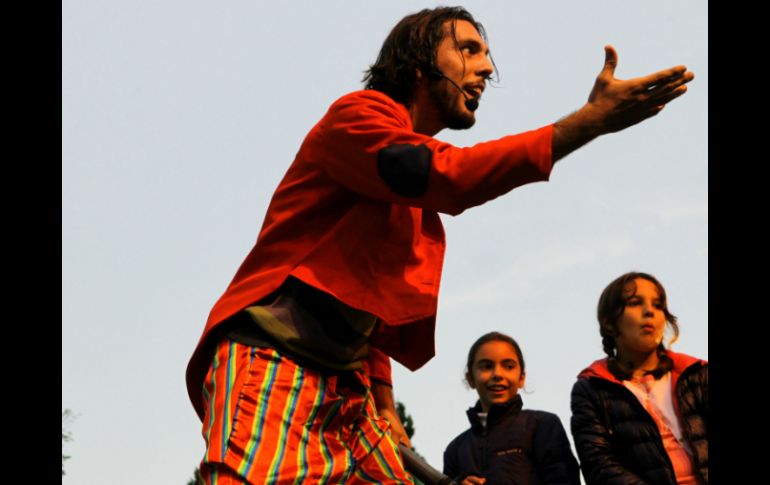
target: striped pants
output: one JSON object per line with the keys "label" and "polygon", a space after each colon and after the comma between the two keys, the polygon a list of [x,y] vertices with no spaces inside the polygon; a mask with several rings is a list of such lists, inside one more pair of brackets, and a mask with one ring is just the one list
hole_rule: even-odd
{"label": "striped pants", "polygon": [[225,339],[219,345],[205,382],[203,391],[206,410],[202,431],[207,448],[199,470],[207,484],[323,484],[327,483],[370,484],[413,484],[412,480],[404,470],[398,450],[387,432],[389,425],[385,419],[378,416],[371,396],[369,379],[363,372],[349,371],[328,375],[300,365],[273,349],[253,347]]}

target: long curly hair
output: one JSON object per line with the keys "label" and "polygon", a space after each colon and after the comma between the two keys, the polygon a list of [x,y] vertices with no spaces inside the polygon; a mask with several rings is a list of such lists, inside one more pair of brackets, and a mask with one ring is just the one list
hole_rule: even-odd
{"label": "long curly hair", "polygon": [[406,105],[411,103],[418,70],[429,76],[433,75],[438,47],[445,34],[444,27],[445,22],[450,20],[450,34],[456,43],[455,21],[464,20],[472,23],[486,43],[486,33],[481,23],[477,22],[469,12],[462,7],[440,7],[433,9],[425,9],[405,17],[393,28],[385,40],[375,63],[370,66],[363,79],[366,88],[383,92],[396,101]]}

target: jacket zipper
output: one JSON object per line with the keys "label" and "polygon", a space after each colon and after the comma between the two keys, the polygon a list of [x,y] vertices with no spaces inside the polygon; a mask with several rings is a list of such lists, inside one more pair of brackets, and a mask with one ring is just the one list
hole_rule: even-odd
{"label": "jacket zipper", "polygon": [[[663,445],[662,438],[657,425],[646,409],[642,405],[634,394],[624,386],[621,384],[607,380],[608,379],[599,378],[599,379],[612,385],[616,386],[622,390],[621,393],[624,393],[627,401],[631,402],[631,406],[637,408],[637,412],[641,411],[641,415],[645,417],[647,421],[651,424],[658,439],[655,444],[658,448],[668,466],[670,472],[670,476],[675,478],[672,483],[676,484],[676,481],[673,464]],[[607,423],[610,436],[613,434],[611,424],[608,419]],[[606,400],[603,400],[603,407],[606,414]],[[610,418],[607,414],[606,418]]]}

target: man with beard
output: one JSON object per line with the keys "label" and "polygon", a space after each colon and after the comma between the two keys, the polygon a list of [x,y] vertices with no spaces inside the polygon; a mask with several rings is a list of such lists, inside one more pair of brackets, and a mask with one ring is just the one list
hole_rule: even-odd
{"label": "man with beard", "polygon": [[414,371],[434,356],[434,329],[445,242],[439,212],[456,215],[527,183],[547,180],[554,162],[600,135],[623,129],[658,113],[666,103],[683,94],[693,75],[680,66],[631,80],[614,79],[617,52],[607,45],[605,64],[586,103],[579,111],[540,129],[461,149],[433,138],[442,128],[467,129],[475,123],[475,110],[493,70],[483,28],[465,9],[442,7],[408,15],[393,28],[365,77],[366,89],[341,97],[309,132],[273,197],[257,242],[212,310],[187,372],[188,393],[202,421],[207,448],[200,470],[208,483],[403,483],[412,483],[403,468],[396,443],[410,444],[393,407],[389,356]]}

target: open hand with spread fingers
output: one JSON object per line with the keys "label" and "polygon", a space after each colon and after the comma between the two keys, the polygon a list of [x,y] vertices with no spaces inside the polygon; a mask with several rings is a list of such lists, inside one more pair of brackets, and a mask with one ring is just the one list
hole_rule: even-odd
{"label": "open hand with spread fingers", "polygon": [[600,134],[616,132],[640,122],[660,112],[667,103],[687,92],[687,85],[695,76],[684,66],[677,66],[641,77],[625,80],[614,78],[614,72],[618,62],[618,54],[612,46],[608,44],[605,48],[605,61],[604,66],[597,78],[587,102],[588,113],[592,114]]}
{"label": "open hand with spread fingers", "polygon": [[598,136],[623,130],[659,113],[667,103],[687,92],[686,84],[694,79],[694,74],[684,66],[677,66],[641,77],[624,80],[615,78],[614,74],[618,61],[618,55],[614,47],[608,44],[605,48],[605,60],[604,65],[596,80],[587,102],[581,109],[554,123],[552,146],[553,160],[557,161]]}

